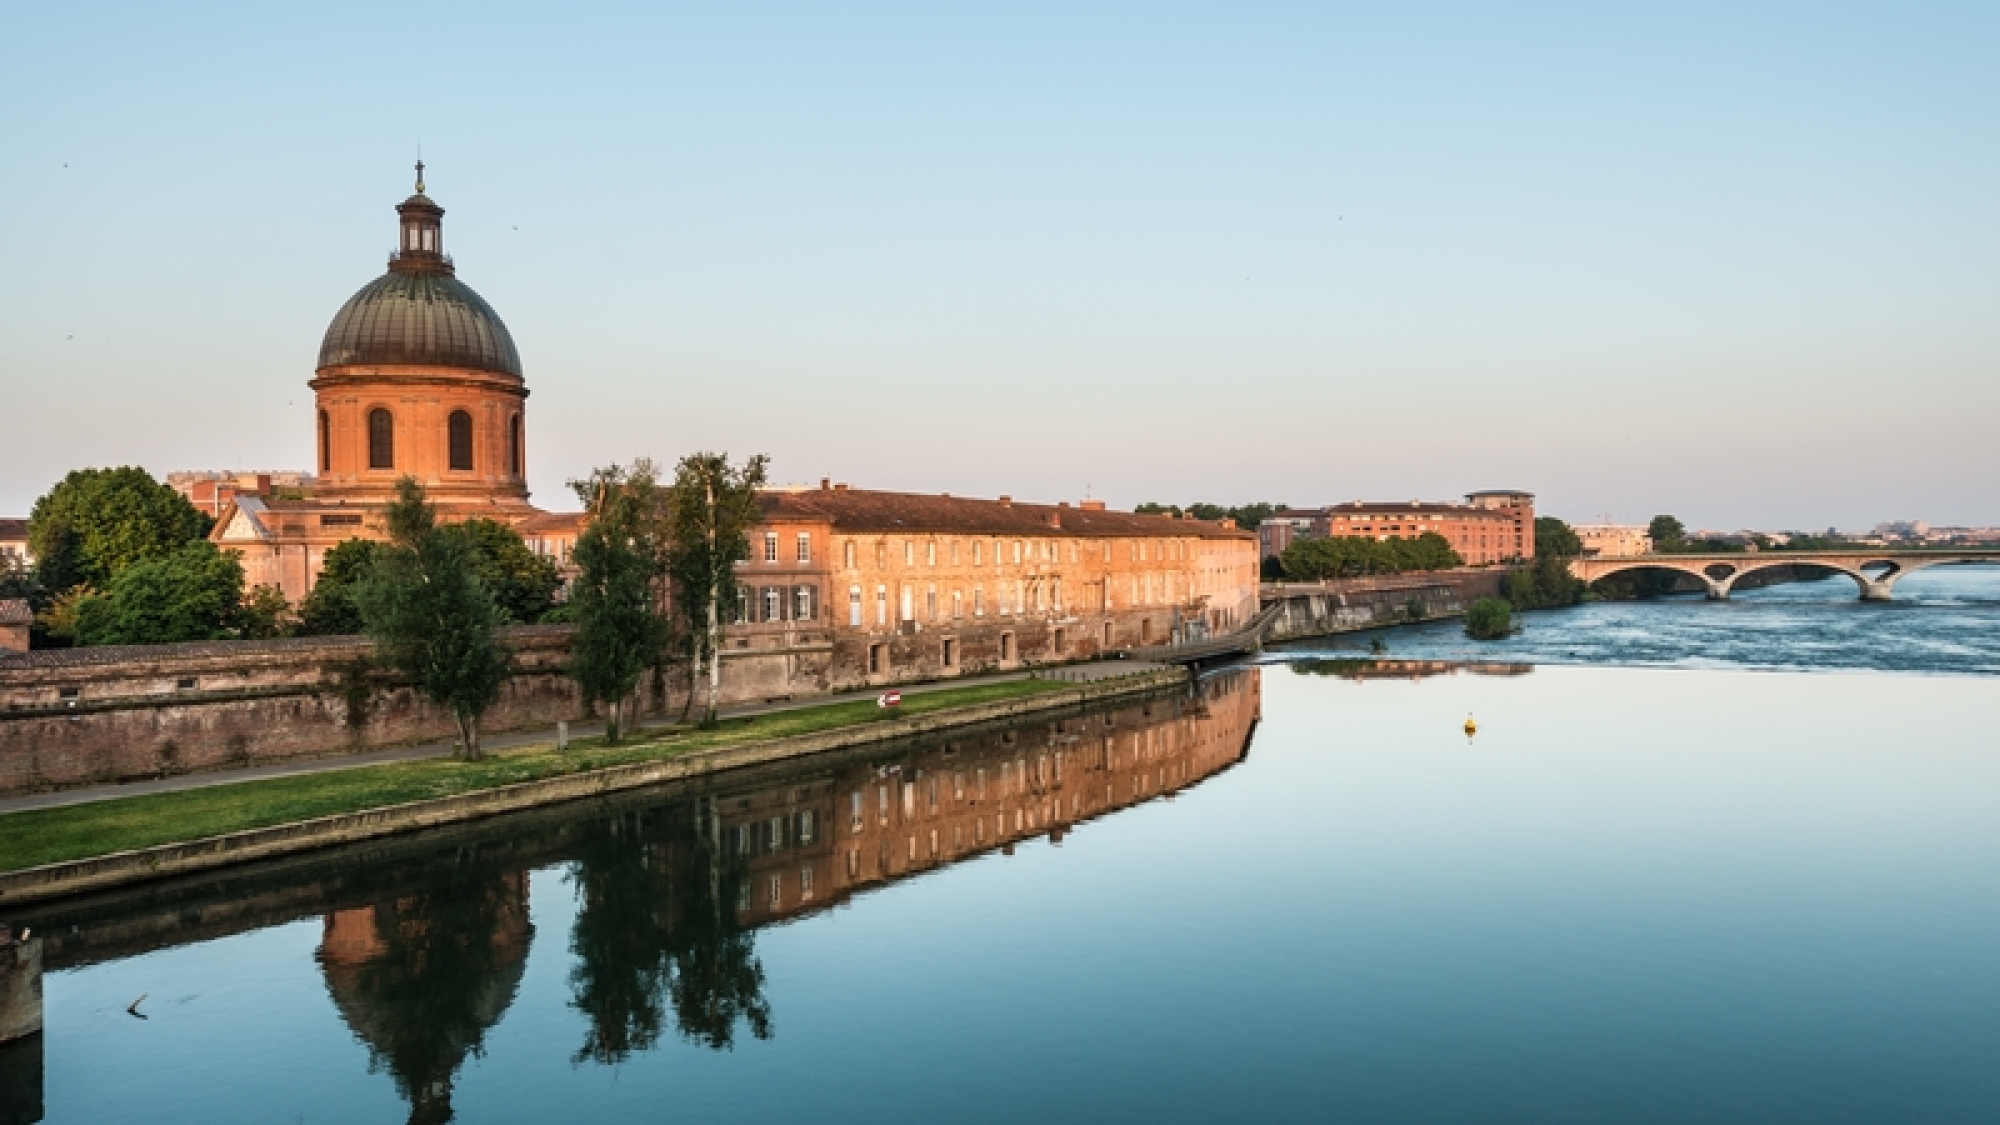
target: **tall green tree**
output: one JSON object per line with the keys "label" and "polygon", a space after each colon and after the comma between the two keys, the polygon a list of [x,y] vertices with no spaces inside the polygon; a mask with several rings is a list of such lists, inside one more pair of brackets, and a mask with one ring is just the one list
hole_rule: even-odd
{"label": "tall green tree", "polygon": [[668,569],[674,583],[676,615],[685,623],[692,649],[694,685],[707,680],[704,725],[715,722],[720,681],[721,622],[734,611],[737,594],[733,567],[749,555],[747,530],[762,518],[758,492],[765,482],[768,457],[755,454],[740,466],[732,466],[725,454],[701,452],[680,461],[667,497]]}
{"label": "tall green tree", "polygon": [[671,633],[665,613],[667,564],[666,498],[651,462],[641,460],[628,469],[615,466],[595,471],[590,479],[571,483],[588,510],[591,521],[579,537],[570,559],[577,570],[570,592],[571,619],[576,623],[570,671],[588,703],[608,704],[607,741],[617,743],[624,725],[624,706],[636,692],[645,672],[664,657]]}
{"label": "tall green tree", "polygon": [[530,624],[538,622],[555,606],[555,597],[562,580],[554,561],[534,553],[516,530],[497,521],[481,518],[448,525],[442,530],[464,540],[475,572],[509,623]]}
{"label": "tall green tree", "polygon": [[450,710],[459,729],[462,752],[469,761],[480,759],[479,718],[496,700],[509,672],[509,658],[497,635],[503,616],[477,576],[466,540],[437,527],[435,511],[414,479],[406,476],[397,482],[397,498],[385,511],[391,541],[380,546],[369,577],[354,594],[367,633],[376,643],[379,663],[412,679],[421,695]]}
{"label": "tall green tree", "polygon": [[74,605],[73,637],[81,645],[149,644],[224,639],[234,636],[241,610],[244,576],[238,557],[198,538],[163,557],[139,560],[121,568],[102,593],[88,593]]}
{"label": "tall green tree", "polygon": [[1285,576],[1294,580],[1305,581],[1413,571],[1451,569],[1464,563],[1442,534],[1427,532],[1415,537],[1378,539],[1367,536],[1343,536],[1297,539],[1278,557]]}
{"label": "tall green tree", "polygon": [[379,544],[374,540],[348,539],[329,549],[323,557],[321,570],[311,590],[300,603],[298,610],[298,632],[307,635],[345,635],[362,633],[365,628],[360,609],[354,602],[355,591],[372,573]]}
{"label": "tall green tree", "polygon": [[74,470],[35,503],[29,519],[29,537],[40,583],[52,596],[84,583],[104,590],[118,573],[134,563],[165,558],[189,542],[205,538],[213,522],[170,487],[153,479],[144,469],[129,467]]}
{"label": "tall green tree", "polygon": [[1679,519],[1671,515],[1662,514],[1654,516],[1649,524],[1648,533],[1654,543],[1655,551],[1668,552],[1681,548],[1686,538],[1685,527]]}
{"label": "tall green tree", "polygon": [[1539,516],[1535,520],[1534,528],[1535,540],[1535,552],[1537,556],[1557,556],[1571,558],[1580,556],[1583,551],[1580,539],[1568,523],[1556,517]]}

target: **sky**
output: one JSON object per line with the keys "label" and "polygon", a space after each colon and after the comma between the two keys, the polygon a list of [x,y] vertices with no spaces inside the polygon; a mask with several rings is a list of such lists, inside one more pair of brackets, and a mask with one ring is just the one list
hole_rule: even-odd
{"label": "sky", "polygon": [[527,369],[530,484],[537,504],[573,507],[565,482],[598,465],[705,450],[770,454],[776,480],[1035,500],[1324,502],[1451,498],[1473,489],[1529,489],[1543,511],[1576,521],[1676,513],[1692,527],[1855,528],[1890,519],[2000,525],[2000,223],[2000,5],[1964,4],[643,4],[92,4],[0,7],[0,515],[17,515],[73,467],[309,468],[314,454],[310,380],[322,332],[344,299],[382,272],[419,149],[459,272],[506,319]]}

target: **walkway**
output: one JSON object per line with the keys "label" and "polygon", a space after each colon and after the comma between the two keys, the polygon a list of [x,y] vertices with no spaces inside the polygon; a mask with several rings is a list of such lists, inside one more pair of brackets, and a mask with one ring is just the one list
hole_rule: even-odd
{"label": "walkway", "polygon": [[[0,815],[13,812],[70,806],[112,799],[311,774],[382,764],[450,756],[456,743],[450,739],[330,758],[316,758],[222,771],[199,772],[131,782],[68,789],[0,798]],[[875,699],[884,689],[910,695],[969,686],[1038,678],[1084,682],[1149,671],[1160,666],[1132,661],[1103,661],[1094,663],[969,677],[923,684],[862,690],[769,703],[721,708],[720,716],[728,718],[769,714],[850,701]],[[554,743],[556,728],[552,725],[494,735],[481,740],[488,753],[530,745]],[[569,734],[574,740],[603,734],[603,722],[571,722]],[[639,721],[640,730],[673,725],[672,718],[658,717]]]}

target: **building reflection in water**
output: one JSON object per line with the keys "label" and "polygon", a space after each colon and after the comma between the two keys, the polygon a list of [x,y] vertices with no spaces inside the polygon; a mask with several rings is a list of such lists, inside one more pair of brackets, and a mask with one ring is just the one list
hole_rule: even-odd
{"label": "building reflection in water", "polygon": [[417,1124],[451,1121],[453,1084],[515,1000],[534,935],[528,897],[529,872],[560,864],[578,900],[570,938],[569,1002],[586,1024],[572,1062],[614,1065],[673,1038],[718,1051],[774,1032],[754,931],[836,906],[865,891],[1045,835],[1054,842],[1092,819],[1185,789],[1242,760],[1260,711],[1259,670],[1241,669],[1209,678],[1193,693],[925,742],[913,742],[727,773],[669,791],[617,795],[587,814],[560,806],[329,854],[310,863],[253,867],[49,907],[29,921],[61,938],[51,949],[52,968],[101,963],[187,942],[212,940],[316,914],[323,920],[317,960],[338,1015],[369,1052],[371,1071],[387,1071]]}
{"label": "building reflection in water", "polygon": [[1515,676],[1530,674],[1535,668],[1530,663],[1330,657],[1296,659],[1285,662],[1294,674],[1328,676],[1357,680],[1380,679],[1420,679],[1438,676],[1465,674],[1484,676]]}

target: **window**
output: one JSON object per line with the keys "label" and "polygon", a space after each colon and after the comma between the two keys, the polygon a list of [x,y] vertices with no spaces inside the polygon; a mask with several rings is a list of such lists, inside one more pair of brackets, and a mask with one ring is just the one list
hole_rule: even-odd
{"label": "window", "polygon": [[973,615],[976,617],[983,617],[984,613],[983,594],[983,586],[975,586],[973,592]]}
{"label": "window", "polygon": [[812,562],[811,537],[809,533],[801,532],[796,534],[796,561],[800,563],[808,563]]}
{"label": "window", "polygon": [[735,590],[735,603],[733,609],[733,621],[737,624],[747,624],[754,609],[754,603],[749,588],[738,586]]}
{"label": "window", "polygon": [[449,469],[456,471],[471,471],[473,467],[473,426],[471,414],[462,410],[452,411],[448,418],[448,433]]}
{"label": "window", "polygon": [[320,471],[325,472],[330,470],[330,422],[328,414],[323,410],[318,412],[318,427],[320,466]]}
{"label": "window", "polygon": [[886,625],[888,620],[887,598],[886,585],[878,584],[876,588],[876,625],[881,626]]}
{"label": "window", "polygon": [[520,415],[516,414],[509,418],[509,455],[508,472],[515,477],[524,476],[524,465],[522,435],[522,423]]}
{"label": "window", "polygon": [[844,543],[844,567],[850,570],[856,568],[856,552],[855,545],[851,540]]}
{"label": "window", "polygon": [[937,591],[935,585],[929,585],[926,590],[926,619],[934,621],[938,618],[938,600]]}
{"label": "window", "polygon": [[950,545],[950,559],[951,565],[955,566],[959,565],[960,559],[959,551],[960,547],[959,541],[953,540]]}
{"label": "window", "polygon": [[952,611],[951,615],[953,619],[962,619],[964,615],[963,597],[962,592],[954,590],[951,595]]}
{"label": "window", "polygon": [[857,790],[852,792],[850,805],[851,817],[851,831],[858,833],[864,828],[864,800],[862,792]]}
{"label": "window", "polygon": [[858,585],[852,585],[849,591],[849,626],[858,628],[862,623],[863,607],[862,588]]}
{"label": "window", "polygon": [[782,589],[778,587],[764,587],[762,591],[763,596],[764,612],[763,621],[772,622],[782,620],[783,616],[783,606]]}
{"label": "window", "polygon": [[1023,543],[1018,540],[1013,543],[1012,555],[1014,564],[1019,565],[1022,561]]}
{"label": "window", "polygon": [[778,559],[778,536],[776,532],[765,532],[764,537],[764,562],[769,563],[776,563]]}
{"label": "window", "polygon": [[369,469],[394,469],[394,426],[392,414],[387,409],[377,408],[370,411],[368,415]]}
{"label": "window", "polygon": [[934,540],[928,542],[926,546],[927,565],[934,567],[937,565],[937,545]]}
{"label": "window", "polygon": [[904,547],[904,562],[906,566],[914,566],[915,562],[914,543],[910,541],[905,541],[903,545]]}
{"label": "window", "polygon": [[983,565],[983,561],[982,542],[975,540],[972,546],[972,563],[976,566]]}
{"label": "window", "polygon": [[794,598],[793,619],[800,621],[811,621],[815,619],[814,604],[814,587],[809,585],[799,585],[794,588]]}
{"label": "window", "polygon": [[878,541],[875,545],[875,565],[877,569],[887,568],[888,549],[886,542]]}
{"label": "window", "polygon": [[914,621],[914,589],[906,584],[900,587],[900,620],[905,622]]}
{"label": "window", "polygon": [[811,809],[799,813],[799,822],[798,839],[800,844],[807,845],[812,844],[815,827],[815,813]]}
{"label": "window", "polygon": [[811,899],[813,895],[813,870],[809,867],[801,867],[799,875],[800,890],[802,899]]}

